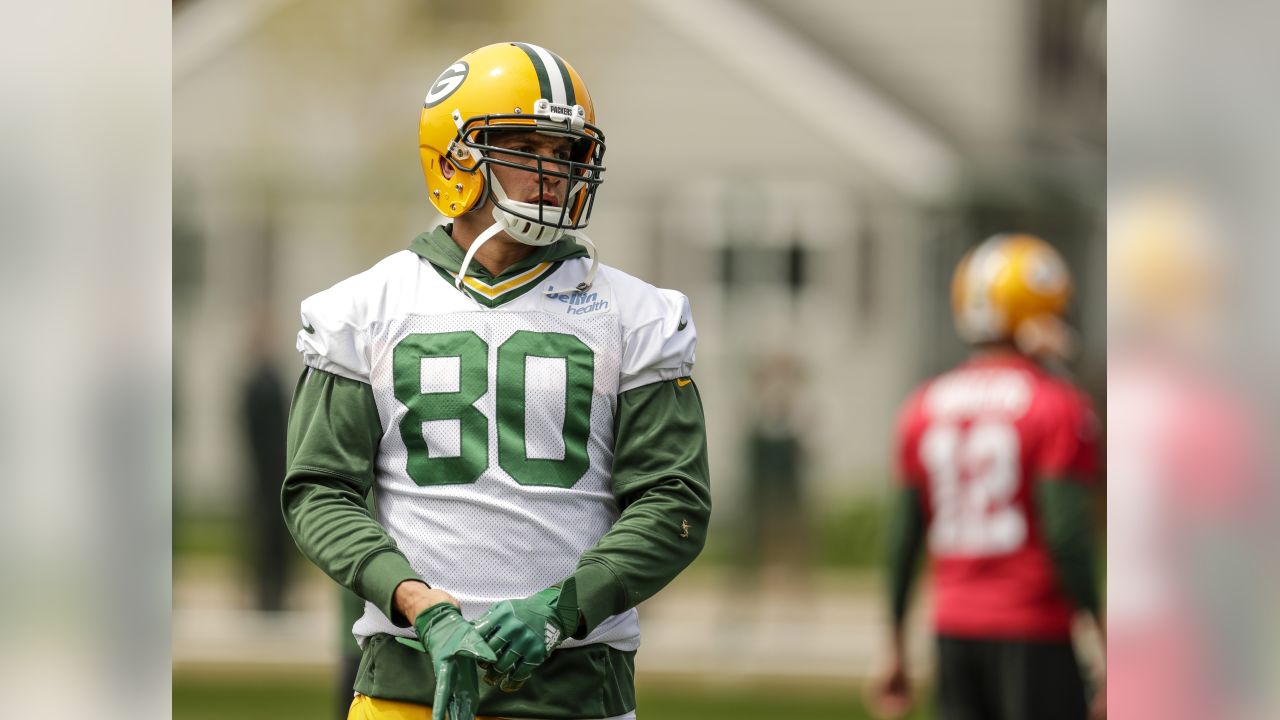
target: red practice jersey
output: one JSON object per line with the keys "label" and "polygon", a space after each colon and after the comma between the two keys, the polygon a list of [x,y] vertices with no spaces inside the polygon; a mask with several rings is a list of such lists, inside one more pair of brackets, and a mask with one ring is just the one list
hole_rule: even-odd
{"label": "red practice jersey", "polygon": [[1070,638],[1073,607],[1057,578],[1039,527],[1033,488],[1036,482],[1061,481],[1093,482],[1097,472],[1097,424],[1088,399],[1070,383],[1052,375],[1027,358],[1013,355],[974,359],[922,385],[907,402],[898,421],[896,461],[900,481],[920,491],[928,526],[927,542],[934,585],[936,630],[948,636],[1012,639],[1057,640]]}

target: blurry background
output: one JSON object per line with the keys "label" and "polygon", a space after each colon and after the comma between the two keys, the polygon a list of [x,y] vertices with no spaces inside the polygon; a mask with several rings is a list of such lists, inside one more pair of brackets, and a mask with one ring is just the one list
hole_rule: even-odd
{"label": "blurry background", "polygon": [[1109,19],[1113,49],[1109,99],[1108,320],[1109,485],[1109,699],[1114,717],[1207,718],[1273,718],[1280,715],[1280,637],[1276,621],[1277,597],[1276,449],[1278,394],[1276,317],[1280,206],[1276,199],[1280,149],[1275,130],[1280,104],[1272,76],[1280,51],[1265,29],[1278,21],[1275,5],[1234,2],[1208,9],[1200,3],[1139,0],[1116,5]]}
{"label": "blurry background", "polygon": [[[706,405],[716,509],[710,545],[693,567],[641,610],[645,644],[637,659],[642,718],[858,717],[861,681],[877,670],[887,632],[879,577],[881,510],[895,410],[914,384],[964,356],[950,324],[949,275],[965,249],[998,230],[1039,233],[1064,252],[1078,283],[1072,320],[1083,336],[1076,375],[1101,406],[1105,381],[1106,11],[1100,0],[986,0],[964,3],[848,0],[384,1],[175,0],[173,7],[174,717],[311,718],[333,715],[337,661],[355,648],[341,618],[338,587],[299,557],[279,518],[283,417],[301,362],[294,348],[300,300],[405,247],[416,234],[440,222],[427,200],[415,146],[421,96],[444,67],[476,47],[503,40],[534,41],[562,55],[585,76],[608,142],[606,180],[589,230],[605,262],[690,296],[700,332],[697,378]],[[913,635],[918,671],[928,671],[929,636],[919,623]]]}

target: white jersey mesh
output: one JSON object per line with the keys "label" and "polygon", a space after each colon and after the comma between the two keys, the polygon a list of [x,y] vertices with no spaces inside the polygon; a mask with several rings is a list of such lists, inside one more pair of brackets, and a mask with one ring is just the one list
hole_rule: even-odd
{"label": "white jersey mesh", "polygon": [[566,456],[565,441],[562,429],[566,418],[567,378],[567,361],[563,358],[554,358],[527,356],[525,363],[526,383],[525,394],[525,420],[526,456],[533,459],[564,460]]}
{"label": "white jersey mesh", "polygon": [[[614,405],[618,391],[623,338],[616,314],[563,316],[535,309],[548,303],[511,303],[512,309],[462,308],[452,301],[426,307],[443,307],[445,312],[388,318],[369,327],[370,378],[384,430],[379,456],[376,483],[378,517],[416,571],[432,585],[448,591],[460,601],[463,616],[472,620],[496,601],[530,595],[571,575],[581,554],[594,545],[619,517],[611,485]],[[496,410],[498,350],[514,333],[520,330],[576,336],[594,352],[593,384],[587,452],[590,466],[571,488],[521,485],[499,466]],[[473,405],[488,420],[488,464],[478,480],[470,484],[420,486],[407,474],[408,453],[399,429],[407,408],[396,398],[393,377],[394,347],[409,334],[473,331],[487,344],[487,389]],[[564,358],[529,356],[525,359],[525,456],[532,459],[564,459],[567,369]],[[626,651],[639,646],[638,617],[634,609],[605,621],[584,640],[567,640],[565,647],[603,642]],[[459,420],[421,423],[430,457],[457,457],[461,451]],[[421,381],[424,391],[458,391],[457,378],[457,358],[424,358]],[[412,630],[396,627],[371,603],[352,630],[360,642],[377,633],[412,635]]]}

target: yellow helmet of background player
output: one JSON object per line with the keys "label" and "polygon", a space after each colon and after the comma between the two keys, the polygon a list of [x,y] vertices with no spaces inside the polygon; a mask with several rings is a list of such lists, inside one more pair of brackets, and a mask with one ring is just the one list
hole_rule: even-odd
{"label": "yellow helmet of background player", "polygon": [[1164,344],[1187,350],[1214,343],[1215,329],[1224,326],[1226,293],[1230,271],[1223,241],[1224,233],[1219,215],[1206,194],[1194,187],[1151,183],[1120,194],[1109,208],[1107,258],[1108,290],[1107,305],[1108,331],[1117,336]]}
{"label": "yellow helmet of background player", "polygon": [[[435,80],[425,98],[419,128],[421,162],[432,203],[444,216],[454,218],[482,205],[491,196],[495,204],[495,224],[515,240],[532,245],[545,245],[586,226],[603,172],[604,135],[595,124],[595,111],[589,92],[577,71],[560,57],[535,44],[508,42],[481,47],[454,62]],[[493,165],[502,165],[564,179],[570,191],[563,207],[510,200],[492,172]],[[530,166],[493,157],[490,141],[495,133],[532,130],[574,139],[570,160],[552,163],[532,154],[502,149],[503,157],[527,155]]]}
{"label": "yellow helmet of background player", "polygon": [[1001,234],[989,238],[966,254],[957,267],[952,280],[952,302],[957,330],[963,340],[973,344],[1012,341],[1022,352],[1033,355],[1065,355],[1069,353],[1071,333],[1062,320],[1072,294],[1072,281],[1065,262],[1053,247],[1038,237],[1025,234]]}

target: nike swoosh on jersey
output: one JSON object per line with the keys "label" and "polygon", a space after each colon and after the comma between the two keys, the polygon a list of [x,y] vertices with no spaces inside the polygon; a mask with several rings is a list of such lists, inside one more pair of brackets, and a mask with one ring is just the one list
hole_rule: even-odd
{"label": "nike swoosh on jersey", "polygon": [[684,330],[687,325],[687,319],[682,319],[679,323],[677,327],[677,332]]}
{"label": "nike swoosh on jersey", "polygon": [[309,323],[307,325],[303,326],[303,330],[309,334],[314,334],[315,330],[313,326]]}

